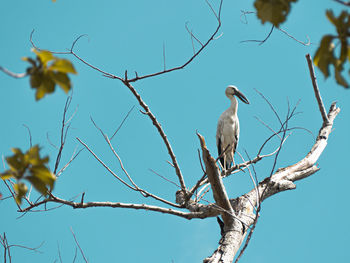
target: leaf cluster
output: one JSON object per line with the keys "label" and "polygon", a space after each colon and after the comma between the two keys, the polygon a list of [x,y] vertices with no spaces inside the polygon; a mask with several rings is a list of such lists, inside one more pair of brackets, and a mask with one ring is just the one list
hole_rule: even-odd
{"label": "leaf cluster", "polygon": [[20,149],[16,148],[12,148],[13,155],[6,157],[6,161],[10,169],[9,169],[3,173],[0,173],[0,176],[4,181],[13,178],[17,181],[13,186],[16,196],[15,196],[17,204],[21,204],[22,198],[27,194],[28,188],[22,179],[29,181],[33,185],[35,189],[43,195],[47,195],[49,190],[50,191],[53,189],[56,178],[54,174],[50,172],[46,165],[49,160],[48,156],[41,158],[39,153],[40,149],[38,145],[31,147],[27,152],[23,153]]}
{"label": "leaf cluster", "polygon": [[270,22],[271,23],[275,26],[277,27],[286,20],[291,8],[291,3],[293,2],[297,2],[297,0],[256,0],[254,3],[254,7],[255,7],[257,11],[257,15],[263,24],[266,22]]}
{"label": "leaf cluster", "polygon": [[68,74],[70,73],[77,74],[76,70],[70,61],[66,59],[62,59],[54,56],[51,52],[44,50],[40,50],[33,49],[33,51],[37,56],[35,60],[28,57],[24,57],[23,60],[28,62],[32,65],[27,69],[27,72],[30,76],[30,84],[32,88],[36,89],[36,94],[35,96],[36,100],[40,100],[42,98],[47,94],[54,92],[56,84],[66,93],[68,93],[72,86]]}
{"label": "leaf cluster", "polygon": [[[346,80],[342,74],[342,72],[344,69],[344,64],[349,60],[350,62],[350,53],[348,39],[350,35],[350,14],[346,11],[342,11],[340,15],[336,17],[331,10],[327,10],[326,15],[330,22],[334,25],[336,29],[337,35],[331,35],[329,34],[322,37],[321,43],[314,57],[314,63],[321,71],[327,79],[330,75],[330,66],[334,66],[335,78],[337,83],[346,88],[349,88],[349,84]],[[338,56],[334,53],[337,45],[333,43],[335,42],[340,43],[340,51]]]}

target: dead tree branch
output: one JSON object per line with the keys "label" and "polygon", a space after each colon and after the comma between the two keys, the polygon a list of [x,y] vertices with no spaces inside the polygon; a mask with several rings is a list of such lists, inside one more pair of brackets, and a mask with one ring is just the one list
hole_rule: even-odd
{"label": "dead tree branch", "polygon": [[46,204],[53,203],[57,203],[66,205],[71,207],[75,209],[82,209],[96,207],[124,208],[151,211],[178,216],[186,219],[190,219],[199,218],[201,219],[209,217],[214,217],[219,215],[219,210],[213,205],[199,205],[192,203],[193,206],[191,208],[192,212],[184,212],[179,210],[175,210],[170,208],[165,208],[157,206],[142,204],[129,203],[111,202],[76,202],[62,199],[51,194],[49,198],[33,204],[19,211],[22,212],[32,212],[33,208],[35,208]]}
{"label": "dead tree branch", "polygon": [[29,75],[28,74],[27,72],[23,73],[16,73],[12,72],[1,66],[0,67],[0,71],[1,71],[10,76],[14,78],[23,78]]}
{"label": "dead tree branch", "polygon": [[328,119],[324,105],[319,91],[315,74],[313,66],[312,58],[311,58],[310,54],[307,54],[306,57],[310,73],[310,76],[312,81],[313,87],[318,104],[320,112],[322,116],[324,124],[328,122]]}
{"label": "dead tree branch", "polygon": [[168,153],[172,160],[172,163],[174,166],[176,174],[177,175],[182,189],[184,190],[186,189],[185,182],[178,163],[175,155],[170,144],[166,135],[163,129],[153,113],[150,110],[148,106],[142,99],[140,95],[135,89],[128,81],[124,81],[125,86],[127,86],[134,96],[138,101],[140,105],[144,110],[144,112],[151,120],[153,124],[156,128],[163,141],[166,146]]}
{"label": "dead tree branch", "polygon": [[206,172],[213,191],[213,196],[216,203],[220,207],[229,213],[222,213],[223,220],[225,224],[229,224],[232,222],[232,218],[229,214],[233,214],[233,210],[223,183],[220,175],[220,171],[218,167],[214,158],[210,154],[205,144],[204,138],[197,132],[198,139],[199,138],[203,154],[203,160],[206,168]]}

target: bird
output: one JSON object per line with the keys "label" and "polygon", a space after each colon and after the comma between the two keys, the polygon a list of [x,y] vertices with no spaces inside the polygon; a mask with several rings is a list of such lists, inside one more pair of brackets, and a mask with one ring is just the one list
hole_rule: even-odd
{"label": "bird", "polygon": [[247,98],[240,92],[236,86],[230,85],[225,89],[225,95],[230,99],[231,103],[230,107],[221,114],[219,118],[217,126],[216,141],[218,151],[218,155],[220,158],[220,162],[224,170],[228,169],[234,165],[234,155],[238,143],[240,130],[239,125],[239,121],[237,113],[238,105],[237,96],[243,103],[250,104]]}

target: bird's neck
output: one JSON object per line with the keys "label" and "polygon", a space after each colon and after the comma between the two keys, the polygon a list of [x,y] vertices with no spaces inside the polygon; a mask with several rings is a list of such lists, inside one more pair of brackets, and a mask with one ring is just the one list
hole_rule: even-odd
{"label": "bird's neck", "polygon": [[231,100],[231,104],[229,108],[230,111],[234,114],[238,113],[237,112],[238,107],[238,103],[237,100],[234,96]]}

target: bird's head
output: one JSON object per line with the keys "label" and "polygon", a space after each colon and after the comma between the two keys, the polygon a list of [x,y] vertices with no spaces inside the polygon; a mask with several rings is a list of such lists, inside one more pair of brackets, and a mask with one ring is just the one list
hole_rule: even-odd
{"label": "bird's head", "polygon": [[250,104],[247,98],[240,92],[236,86],[230,85],[226,88],[226,89],[225,93],[228,98],[231,99],[235,96],[236,96],[243,102],[247,104]]}

